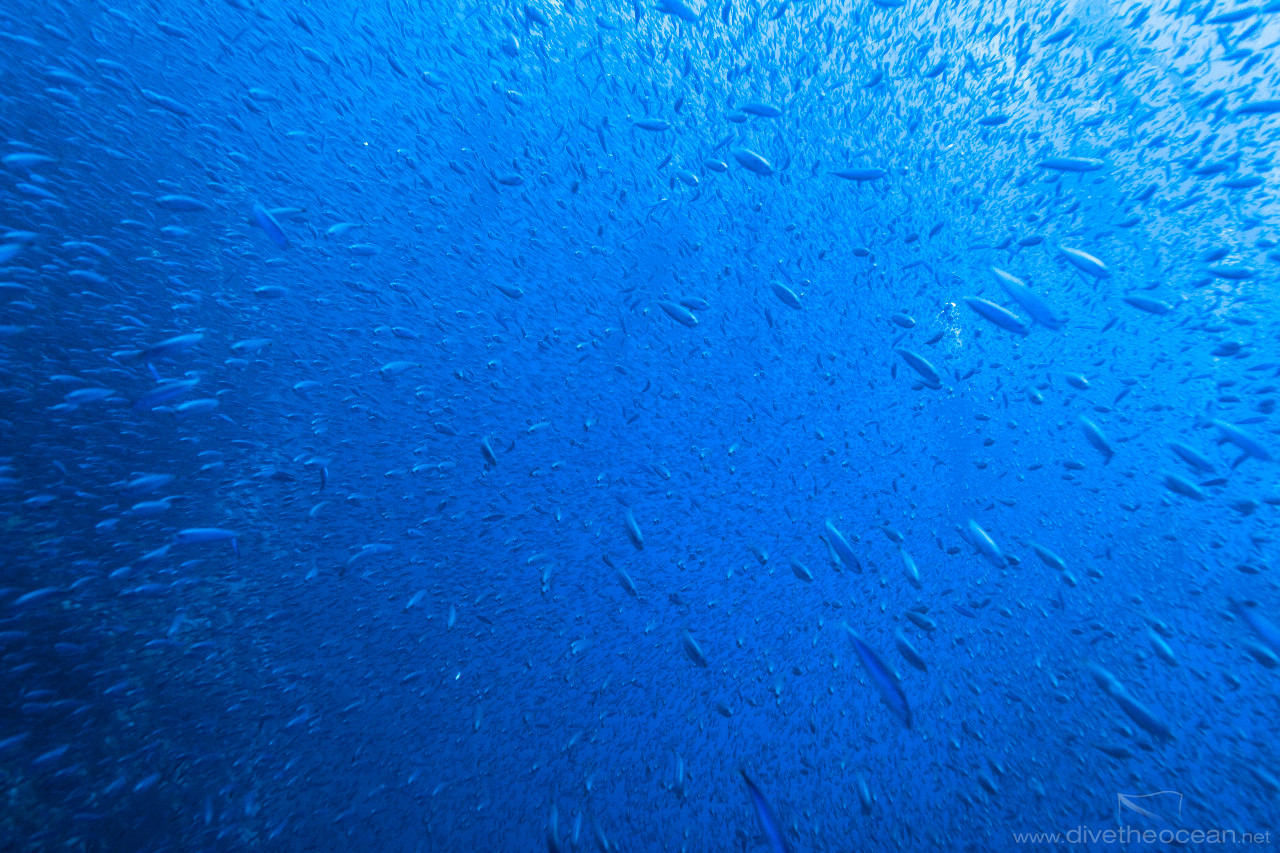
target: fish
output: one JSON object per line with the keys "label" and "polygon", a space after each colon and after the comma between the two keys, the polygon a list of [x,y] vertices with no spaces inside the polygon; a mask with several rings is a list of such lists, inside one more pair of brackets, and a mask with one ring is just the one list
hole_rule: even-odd
{"label": "fish", "polygon": [[219,400],[215,398],[204,398],[183,402],[173,407],[173,414],[176,416],[188,416],[202,414],[206,414],[213,411],[219,407]]}
{"label": "fish", "polygon": [[131,407],[136,410],[150,409],[173,400],[189,391],[199,384],[199,378],[179,379],[161,381],[155,388],[137,397]]}
{"label": "fish", "polygon": [[239,543],[239,534],[233,531],[222,528],[187,528],[179,531],[174,537],[174,544],[181,546],[225,542],[230,542],[234,555],[240,557]]}
{"label": "fish", "polygon": [[734,148],[731,153],[740,166],[762,177],[767,177],[774,174],[773,166],[762,156],[749,148]]}
{"label": "fish", "polygon": [[371,557],[376,556],[384,556],[392,553],[394,549],[390,544],[384,543],[370,543],[364,545],[346,561],[346,568],[349,569]]}
{"label": "fish", "polygon": [[616,568],[616,574],[625,591],[634,598],[638,599],[641,597],[633,579],[622,567]]}
{"label": "fish", "polygon": [[1062,329],[1065,322],[1049,302],[1034,292],[1019,278],[992,265],[990,269],[1008,296],[1030,315],[1035,322],[1052,330]]}
{"label": "fish", "polygon": [[252,210],[252,220],[267,236],[276,246],[282,249],[288,249],[291,244],[275,216],[259,203],[254,203]]}
{"label": "fish", "polygon": [[1275,656],[1280,656],[1280,628],[1267,617],[1257,603],[1252,601],[1240,601],[1230,598],[1230,605],[1233,612],[1247,623],[1258,638]]}
{"label": "fish", "polygon": [[1251,279],[1258,275],[1258,270],[1241,265],[1216,265],[1208,268],[1209,273],[1219,278],[1234,281],[1243,281]]}
{"label": "fish", "polygon": [[129,493],[135,494],[158,490],[175,481],[176,477],[171,474],[141,474],[122,484],[122,489]]}
{"label": "fish", "polygon": [[894,350],[919,375],[925,387],[938,391],[942,386],[941,377],[931,363],[915,352],[904,348],[898,348]]}
{"label": "fish", "polygon": [[1170,472],[1163,472],[1162,479],[1165,486],[1171,491],[1200,502],[1206,501],[1206,495],[1198,486],[1178,474]]}
{"label": "fish", "polygon": [[1088,442],[1099,453],[1104,457],[1104,464],[1109,464],[1115,454],[1115,450],[1107,437],[1100,427],[1090,419],[1081,415],[1078,420]]}
{"label": "fish", "polygon": [[1270,99],[1251,101],[1241,104],[1235,111],[1237,115],[1269,115],[1280,113],[1280,100]]}
{"label": "fish", "polygon": [[905,575],[912,586],[919,588],[922,584],[919,568],[910,553],[903,548],[899,548],[899,556],[903,569]]}
{"label": "fish", "polygon": [[332,224],[326,229],[325,236],[331,238],[342,236],[352,230],[364,227],[363,223],[346,221]]}
{"label": "fish", "polygon": [[748,101],[739,106],[739,110],[750,115],[766,118],[778,118],[783,114],[782,110],[769,104],[756,101]]}
{"label": "fish", "polygon": [[1157,657],[1170,666],[1178,666],[1178,661],[1172,649],[1164,639],[1151,628],[1147,627],[1147,637]]}
{"label": "fish", "polygon": [[1214,419],[1211,423],[1219,430],[1219,443],[1233,443],[1244,453],[1245,457],[1251,457],[1264,462],[1273,461],[1273,455],[1257,439],[1241,428],[1222,420]]}
{"label": "fish", "polygon": [[209,204],[194,197],[178,194],[167,194],[156,198],[156,205],[162,209],[170,212],[185,213],[205,212],[211,209]]}
{"label": "fish", "polygon": [[1172,742],[1175,738],[1172,730],[1163,719],[1144,704],[1130,695],[1118,679],[1107,670],[1096,664],[1090,664],[1089,668],[1094,676],[1095,680],[1105,693],[1113,699],[1130,719],[1160,742]]}
{"label": "fish", "polygon": [[1228,189],[1252,189],[1262,186],[1265,182],[1262,177],[1255,175],[1237,175],[1225,179],[1221,182],[1221,186]]}
{"label": "fish", "polygon": [[905,694],[902,690],[898,676],[882,662],[878,656],[851,627],[844,623],[842,626],[848,635],[858,658],[872,683],[877,688],[883,702],[890,711],[909,731],[912,727],[912,713]]}
{"label": "fish", "polygon": [[1042,168],[1064,172],[1081,173],[1096,171],[1102,169],[1105,164],[1103,160],[1094,158],[1067,156],[1045,158],[1036,165]]}
{"label": "fish", "polygon": [[879,168],[865,167],[855,167],[839,170],[832,173],[836,176],[848,180],[860,183],[874,181],[884,178],[887,174],[885,170]]}
{"label": "fish", "polygon": [[740,766],[739,773],[748,790],[748,794],[764,837],[771,853],[790,853],[790,847],[787,841],[785,831],[772,806],[761,790],[744,769]]}
{"label": "fish", "polygon": [[787,306],[795,310],[802,310],[803,306],[798,295],[785,285],[778,282],[772,282],[771,287],[775,295]]}
{"label": "fish", "polygon": [[988,533],[971,518],[967,523],[965,533],[970,543],[984,558],[996,568],[1003,569],[1008,565],[1008,559]]}
{"label": "fish", "polygon": [[655,9],[660,12],[690,23],[697,23],[701,16],[681,0],[658,0]]}
{"label": "fish", "polygon": [[844,536],[831,520],[827,519],[825,523],[826,534],[825,539],[838,559],[840,564],[858,573],[862,573],[862,565],[849,543]]}
{"label": "fish", "polygon": [[172,337],[144,348],[140,354],[142,358],[149,361],[181,354],[202,341],[205,337],[203,333],[189,333]]}
{"label": "fish", "polygon": [[267,338],[252,338],[234,342],[230,347],[233,352],[244,354],[249,354],[258,352],[272,345],[274,340]]}
{"label": "fish", "polygon": [[633,125],[640,129],[652,132],[659,132],[664,131],[670,128],[671,124],[667,121],[658,119],[643,118],[641,119],[633,120]]}
{"label": "fish", "polygon": [[1131,294],[1124,297],[1126,303],[1147,313],[1160,316],[1169,314],[1173,311],[1173,307],[1167,303],[1152,298]]}
{"label": "fish", "polygon": [[107,399],[112,398],[115,392],[109,388],[84,388],[67,393],[63,398],[69,403],[75,405],[85,405]]}
{"label": "fish", "polygon": [[700,646],[694,637],[687,630],[681,633],[681,641],[682,647],[687,657],[696,665],[701,668],[708,668],[708,662]]}
{"label": "fish", "polygon": [[865,815],[871,814],[873,810],[874,799],[864,773],[859,772],[856,777],[857,789],[859,800],[861,813]]}
{"label": "fish", "polygon": [[1111,277],[1110,270],[1101,260],[1082,250],[1064,246],[1059,246],[1059,254],[1079,270],[1097,279],[1106,279]]}
{"label": "fish", "polygon": [[1065,572],[1067,568],[1065,561],[1057,554],[1046,547],[1034,542],[1031,543],[1033,550],[1045,565],[1058,571]]}
{"label": "fish", "polygon": [[1199,451],[1182,442],[1169,442],[1169,447],[1184,462],[1201,473],[1212,473],[1216,471],[1216,466]]}
{"label": "fish", "polygon": [[379,368],[378,373],[383,380],[389,380],[404,373],[409,370],[422,367],[422,363],[398,360],[385,363]]}
{"label": "fish", "polygon": [[30,170],[37,167],[57,162],[56,158],[43,153],[33,152],[16,152],[0,157],[0,163],[8,167],[23,170]]}
{"label": "fish", "polygon": [[688,328],[695,328],[698,324],[698,319],[690,310],[679,304],[668,301],[659,301],[659,305],[667,315]]}
{"label": "fish", "polygon": [[905,635],[900,630],[895,633],[895,644],[899,652],[907,662],[917,669],[926,673],[928,669],[926,661]]}
{"label": "fish", "polygon": [[640,551],[644,550],[645,542],[637,522],[631,509],[626,507],[624,514],[624,521],[626,533],[628,538],[636,550]]}
{"label": "fish", "polygon": [[978,314],[993,324],[1024,337],[1028,335],[1029,331],[1021,319],[1004,308],[989,301],[978,297],[964,297],[965,303]]}

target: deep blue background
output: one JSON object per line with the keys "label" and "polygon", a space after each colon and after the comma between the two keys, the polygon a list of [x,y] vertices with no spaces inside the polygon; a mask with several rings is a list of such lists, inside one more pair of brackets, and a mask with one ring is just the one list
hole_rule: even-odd
{"label": "deep blue background", "polygon": [[[768,845],[739,768],[761,786],[793,850],[1063,849],[1014,834],[1117,826],[1268,831],[1278,815],[1276,522],[1278,326],[1272,161],[1279,129],[1273,13],[1206,4],[776,3],[700,4],[692,21],[644,5],[228,2],[127,4],[12,1],[0,16],[0,847],[28,850],[762,850]],[[1067,321],[1058,331],[1036,323],[1000,286],[991,265],[1020,277]],[[896,677],[863,666],[845,624],[899,677],[911,729],[881,699]],[[987,298],[1022,318],[1025,337],[983,319],[964,298]],[[1178,791],[1149,818],[1118,808],[1117,795]],[[938,369],[942,387],[929,389],[895,349],[915,351]],[[178,530],[231,530],[236,543],[179,544]],[[142,398],[163,379],[199,379],[171,401]],[[860,566],[831,559],[828,522],[843,533]],[[1214,421],[1243,428],[1264,450],[1249,456]],[[970,521],[990,535],[1004,558],[977,552]],[[1215,468],[1196,471],[1169,444],[1196,448]],[[1105,432],[1111,458],[1090,444],[1081,416]],[[1064,246],[1100,259],[1106,278],[1072,261]],[[143,473],[174,477],[153,490],[126,485]],[[894,535],[919,568],[918,587],[906,576]],[[927,672],[904,659],[896,634],[918,650]],[[883,170],[867,182],[837,176],[846,169]],[[685,299],[697,325],[670,316]]]}

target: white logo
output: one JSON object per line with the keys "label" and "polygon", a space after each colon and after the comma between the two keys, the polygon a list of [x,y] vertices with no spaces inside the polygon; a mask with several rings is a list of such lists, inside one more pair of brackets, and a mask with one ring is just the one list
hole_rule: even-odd
{"label": "white logo", "polygon": [[1117,824],[1122,827],[1133,823],[1136,815],[1165,824],[1180,824],[1183,797],[1178,791],[1162,791],[1142,795],[1117,793]]}

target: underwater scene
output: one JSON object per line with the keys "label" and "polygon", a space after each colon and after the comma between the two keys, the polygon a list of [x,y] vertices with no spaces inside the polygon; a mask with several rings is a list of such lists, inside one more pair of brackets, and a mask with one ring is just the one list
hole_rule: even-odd
{"label": "underwater scene", "polygon": [[3,851],[523,851],[633,852],[1272,850],[1280,809],[1280,327],[1280,2],[1062,0],[301,0],[6,0],[0,15],[0,843]]}

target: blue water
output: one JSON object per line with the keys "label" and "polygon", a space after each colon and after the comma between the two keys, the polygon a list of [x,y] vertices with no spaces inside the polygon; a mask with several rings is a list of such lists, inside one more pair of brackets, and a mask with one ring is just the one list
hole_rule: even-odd
{"label": "blue water", "polygon": [[1280,588],[1276,585],[1280,363],[1274,159],[1280,128],[1280,4],[941,3],[937,0],[441,3],[239,0],[152,4],[11,0],[0,16],[0,849],[28,851],[711,851],[1271,849],[1280,805]]}

